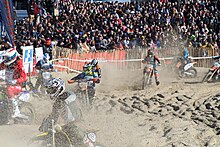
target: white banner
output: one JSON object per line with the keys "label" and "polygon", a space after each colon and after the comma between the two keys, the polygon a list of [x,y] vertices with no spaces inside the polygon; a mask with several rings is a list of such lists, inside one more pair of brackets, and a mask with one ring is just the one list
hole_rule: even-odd
{"label": "white banner", "polygon": [[21,48],[23,51],[23,64],[25,69],[25,73],[28,73],[33,71],[33,52],[34,54],[33,46],[22,46]]}
{"label": "white banner", "polygon": [[35,48],[36,61],[38,62],[39,60],[43,59],[43,48],[41,47],[37,47],[39,48]]}

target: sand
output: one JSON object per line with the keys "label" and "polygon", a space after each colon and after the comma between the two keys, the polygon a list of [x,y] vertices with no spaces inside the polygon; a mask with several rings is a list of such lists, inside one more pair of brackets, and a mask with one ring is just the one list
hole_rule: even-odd
{"label": "sand", "polygon": [[[220,140],[218,135],[220,130],[220,114],[218,113],[220,108],[220,101],[219,89],[220,83],[199,83],[208,69],[198,68],[198,77],[194,79],[179,79],[171,72],[163,67],[159,67],[159,72],[161,84],[157,87],[154,82],[150,89],[141,90],[142,70],[122,70],[124,71],[115,70],[114,66],[109,66],[103,69],[103,74],[101,84],[97,85],[97,91],[93,108],[88,112],[84,113],[84,120],[75,124],[84,129],[89,129],[96,130],[97,136],[97,141],[108,147],[183,147],[181,146],[198,147],[203,146],[216,147],[220,146]],[[46,98],[42,100],[34,100],[34,105],[37,111],[37,121],[32,125],[26,126],[20,125],[0,126],[0,147],[40,147],[35,143],[29,143],[29,139],[38,133],[38,128],[42,119],[48,115],[51,110],[51,103],[50,99]],[[75,74],[71,73],[54,73],[54,77],[60,77],[66,80]],[[67,85],[67,90],[71,90],[74,85]]]}

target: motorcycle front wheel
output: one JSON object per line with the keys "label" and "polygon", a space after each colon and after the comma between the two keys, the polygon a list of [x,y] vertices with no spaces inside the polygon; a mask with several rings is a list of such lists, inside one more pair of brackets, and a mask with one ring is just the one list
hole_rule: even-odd
{"label": "motorcycle front wheel", "polygon": [[215,77],[217,76],[210,73],[208,74],[204,77],[202,82],[212,83],[213,82],[218,82],[219,81],[218,77]]}
{"label": "motorcycle front wheel", "polygon": [[144,73],[143,78],[142,89],[143,91],[146,87],[147,80],[146,75],[146,73]]}
{"label": "motorcycle front wheel", "polygon": [[148,86],[152,83],[150,82],[151,78],[152,73],[153,75],[152,71],[152,69],[150,72],[144,73],[143,79],[142,90],[146,89],[147,87]]}
{"label": "motorcycle front wheel", "polygon": [[34,123],[36,115],[35,109],[32,104],[28,103],[29,102],[25,102],[20,106],[20,110],[21,114],[25,115],[27,118],[23,118],[21,121],[20,119],[16,121],[20,121],[18,122],[25,125],[30,125]]}

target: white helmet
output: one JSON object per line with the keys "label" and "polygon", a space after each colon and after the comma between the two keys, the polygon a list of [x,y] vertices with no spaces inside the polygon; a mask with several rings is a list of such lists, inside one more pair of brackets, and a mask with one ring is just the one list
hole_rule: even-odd
{"label": "white helmet", "polygon": [[8,66],[16,61],[18,54],[15,48],[11,48],[7,50],[3,53],[2,57],[3,56],[4,63],[7,67]]}
{"label": "white helmet", "polygon": [[65,89],[65,84],[63,80],[59,78],[51,78],[46,84],[46,89],[47,87],[46,91],[51,97],[53,100],[59,96],[64,93]]}

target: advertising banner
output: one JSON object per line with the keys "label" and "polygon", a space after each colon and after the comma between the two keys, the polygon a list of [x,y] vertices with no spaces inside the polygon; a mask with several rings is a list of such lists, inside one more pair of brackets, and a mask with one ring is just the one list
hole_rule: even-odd
{"label": "advertising banner", "polygon": [[8,37],[10,43],[13,44],[14,44],[13,38],[14,36],[14,20],[13,5],[12,0],[0,0],[0,7],[2,20],[6,30]]}
{"label": "advertising banner", "polygon": [[33,52],[34,54],[33,46],[23,46],[21,47],[23,51],[23,64],[25,69],[25,73],[29,73],[33,71]]}

